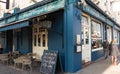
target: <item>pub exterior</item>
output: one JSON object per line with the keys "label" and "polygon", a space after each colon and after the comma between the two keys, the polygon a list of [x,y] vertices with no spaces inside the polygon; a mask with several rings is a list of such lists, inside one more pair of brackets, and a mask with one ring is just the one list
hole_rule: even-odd
{"label": "pub exterior", "polygon": [[81,69],[86,64],[88,64],[98,59],[103,56],[103,53],[102,42],[104,39],[108,39],[109,43],[112,39],[116,39],[118,45],[120,42],[120,25],[114,21],[111,17],[106,14],[99,8],[90,0],[48,0],[42,1],[34,4],[21,10],[18,8],[14,8],[14,13],[10,14],[8,13],[4,13],[4,18],[3,16],[0,20],[0,41],[2,45],[3,49],[3,53],[7,53],[11,51],[19,51],[19,52],[24,54],[29,53],[37,53],[37,54],[36,58],[40,60],[41,60],[42,56],[44,50],[52,50],[57,51],[59,52],[60,62],[61,68],[64,72],[73,73]]}

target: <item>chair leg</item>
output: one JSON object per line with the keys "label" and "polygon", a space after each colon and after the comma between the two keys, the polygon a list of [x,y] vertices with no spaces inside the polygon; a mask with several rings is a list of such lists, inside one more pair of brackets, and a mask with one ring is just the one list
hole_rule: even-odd
{"label": "chair leg", "polygon": [[16,68],[16,63],[14,63],[14,67]]}
{"label": "chair leg", "polygon": [[33,66],[29,65],[31,70],[32,72],[32,67]]}
{"label": "chair leg", "polygon": [[24,65],[22,63],[22,70],[24,70]]}

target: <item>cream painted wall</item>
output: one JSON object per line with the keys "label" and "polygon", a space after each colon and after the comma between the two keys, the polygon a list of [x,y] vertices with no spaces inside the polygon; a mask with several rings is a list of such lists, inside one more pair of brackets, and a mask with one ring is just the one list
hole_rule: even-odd
{"label": "cream painted wall", "polygon": [[118,12],[113,11],[112,4],[112,3],[116,1],[120,1],[120,0],[90,0],[92,1],[105,12],[107,13],[105,14],[107,14],[112,18],[118,23],[120,24],[120,11]]}
{"label": "cream painted wall", "polygon": [[[42,0],[10,0],[10,8],[8,9],[7,10],[5,6],[6,6],[4,3],[0,3],[0,18],[3,17],[3,13],[6,12],[13,13],[13,8],[16,7],[20,7],[18,8],[22,9],[31,5],[37,2],[44,1]],[[7,0],[0,0],[5,2]],[[35,2],[34,3],[34,1],[35,1]]]}
{"label": "cream painted wall", "polygon": [[[2,17],[4,12],[5,6],[5,4],[4,3],[0,3],[0,17]],[[2,0],[0,1],[4,1],[6,0]]]}
{"label": "cream painted wall", "polygon": [[[43,0],[17,0],[17,4],[19,4],[17,6],[21,9],[22,9],[31,5],[35,3],[36,2],[43,1]],[[34,2],[32,1],[36,1]]]}

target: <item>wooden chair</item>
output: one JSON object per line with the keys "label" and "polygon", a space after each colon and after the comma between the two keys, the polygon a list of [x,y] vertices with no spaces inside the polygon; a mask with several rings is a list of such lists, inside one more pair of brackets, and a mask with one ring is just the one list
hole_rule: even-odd
{"label": "wooden chair", "polygon": [[9,62],[8,60],[9,64],[13,64],[14,60],[15,59],[19,57],[20,53],[17,51],[13,51],[15,52],[9,52],[9,56],[8,54],[9,58]]}
{"label": "wooden chair", "polygon": [[22,64],[22,69],[23,69],[28,66],[32,72],[32,63],[31,59],[27,58],[25,59],[24,57]]}
{"label": "wooden chair", "polygon": [[5,61],[8,65],[9,56],[8,58],[8,53],[6,54],[1,55],[1,58],[0,59],[3,64],[5,64]]}
{"label": "wooden chair", "polygon": [[15,59],[13,59],[14,61],[14,65],[15,69],[17,66],[17,64],[19,68],[21,63],[21,66],[23,62],[23,58],[26,58],[23,56],[21,56]]}

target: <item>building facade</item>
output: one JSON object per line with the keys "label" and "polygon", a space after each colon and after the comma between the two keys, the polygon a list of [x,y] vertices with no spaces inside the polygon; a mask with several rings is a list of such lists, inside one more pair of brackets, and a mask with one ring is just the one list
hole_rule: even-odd
{"label": "building facade", "polygon": [[73,73],[81,69],[85,65],[90,63],[98,59],[103,56],[103,53],[102,42],[104,39],[108,39],[109,43],[112,39],[116,39],[118,45],[120,42],[120,25],[118,24],[113,20],[90,0],[81,0],[83,1],[75,0],[42,0],[25,7],[21,9],[18,5],[14,9],[13,13],[12,14],[6,13],[4,13],[4,18],[3,16],[0,20],[0,42],[2,45],[3,49],[3,53],[7,53],[11,51],[19,51],[19,52],[24,54],[29,53],[35,53],[37,54],[36,58],[40,60],[41,60],[42,55],[44,50],[52,50],[57,51],[59,52],[61,69],[65,72]]}
{"label": "building facade", "polygon": [[115,3],[116,5],[117,6],[118,2],[119,4],[120,2],[119,0],[90,0],[93,2],[101,9],[107,14],[115,21],[120,24],[120,20],[119,22],[120,16],[120,10],[118,8],[119,6],[118,4],[118,7],[116,7],[115,8]]}

